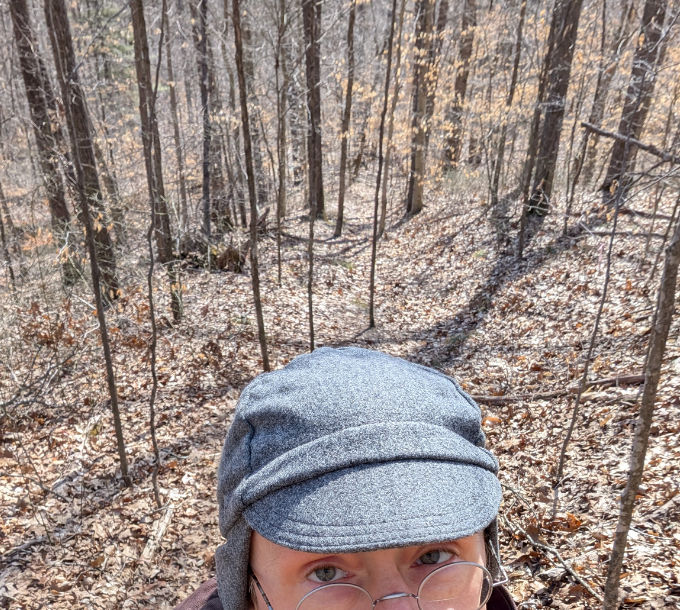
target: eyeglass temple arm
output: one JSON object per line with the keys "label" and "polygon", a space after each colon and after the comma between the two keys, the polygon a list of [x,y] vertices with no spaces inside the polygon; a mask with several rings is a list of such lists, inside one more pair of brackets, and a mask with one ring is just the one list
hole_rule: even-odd
{"label": "eyeglass temple arm", "polygon": [[502,562],[498,554],[496,549],[493,544],[489,544],[488,546],[491,550],[494,556],[497,565],[501,573],[501,580],[492,583],[492,587],[494,587],[505,584],[509,581],[509,577],[506,571],[503,566]]}
{"label": "eyeglass temple arm", "polygon": [[273,608],[256,576],[251,568],[249,571],[261,595],[267,606],[267,610],[273,610]]}

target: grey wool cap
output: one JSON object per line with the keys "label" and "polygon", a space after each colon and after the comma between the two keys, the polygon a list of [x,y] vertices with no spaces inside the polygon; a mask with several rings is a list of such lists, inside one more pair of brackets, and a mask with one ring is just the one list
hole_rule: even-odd
{"label": "grey wool cap", "polygon": [[218,476],[219,524],[226,542],[216,550],[218,595],[225,610],[247,610],[250,539],[253,530],[276,544],[305,552],[344,553],[426,544],[458,539],[485,530],[491,573],[497,570],[498,550],[496,518],[501,498],[497,461],[486,448],[479,408],[454,380],[435,370],[375,351],[356,348],[322,348],[298,357],[281,370],[258,376],[241,394],[224,446]]}

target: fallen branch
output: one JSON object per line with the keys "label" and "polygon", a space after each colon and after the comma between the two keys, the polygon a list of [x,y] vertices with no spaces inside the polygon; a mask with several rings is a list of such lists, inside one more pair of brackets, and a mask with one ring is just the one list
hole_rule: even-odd
{"label": "fallen branch", "polygon": [[22,474],[0,473],[0,478],[4,477],[8,477],[19,478],[27,480],[38,486],[42,490],[55,496],[65,503],[69,503],[71,501],[64,496],[46,486],[39,481],[29,476]]}
{"label": "fallen branch", "polygon": [[146,544],[141,556],[141,559],[147,561],[151,561],[155,555],[166,532],[170,524],[175,509],[174,505],[169,505],[165,511],[165,513],[156,523],[154,530]]}
{"label": "fallen branch", "polygon": [[638,140],[619,133],[607,131],[597,127],[587,122],[582,122],[581,126],[587,130],[601,136],[624,142],[634,146],[660,159],[665,162],[676,164],[680,164],[680,156],[675,155],[660,149],[652,145],[646,144]]}
{"label": "fallen branch", "polygon": [[646,515],[639,521],[656,520],[666,516],[666,515],[675,505],[680,503],[680,494],[678,494],[665,503],[650,514]]}
{"label": "fallen branch", "polygon": [[[663,235],[656,233],[647,234],[643,233],[637,233],[626,231],[622,231],[614,233],[618,237],[643,238],[645,239],[649,237],[660,239],[663,239]],[[610,236],[612,233],[605,231],[595,231],[591,230],[588,232],[590,235],[601,236]]]}
{"label": "fallen branch", "polygon": [[[607,387],[625,385],[640,385],[644,383],[645,379],[645,375],[632,375],[621,375],[614,377],[601,379],[597,380],[589,381],[584,384],[583,391],[584,392],[591,388],[596,387],[604,388]],[[567,391],[572,394],[578,393],[579,389],[579,383],[568,387]]]}
{"label": "fallen branch", "polygon": [[629,208],[623,207],[620,210],[620,214],[625,215],[635,216],[643,218],[661,220],[672,220],[672,217],[667,215],[656,213],[658,214],[637,210]]}
{"label": "fallen branch", "polygon": [[566,395],[568,391],[561,390],[551,392],[532,394],[500,396],[470,395],[475,402],[493,405],[503,405],[516,402],[542,400],[560,397]]}
{"label": "fallen branch", "polygon": [[589,593],[599,601],[603,602],[603,597],[594,590],[582,577],[578,575],[562,557],[557,549],[535,539],[519,525],[510,521],[507,516],[501,516],[511,530],[515,529],[522,533],[533,547],[543,552],[552,554],[562,565],[567,572],[578,583]]}

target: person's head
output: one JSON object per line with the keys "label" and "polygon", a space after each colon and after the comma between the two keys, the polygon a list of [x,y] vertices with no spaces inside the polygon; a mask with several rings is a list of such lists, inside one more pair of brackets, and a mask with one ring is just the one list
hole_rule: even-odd
{"label": "person's head", "polygon": [[[499,573],[496,518],[501,496],[496,461],[486,448],[479,408],[452,379],[436,371],[378,352],[355,348],[323,349],[297,358],[282,370],[260,376],[243,391],[223,451],[217,483],[221,531],[227,542],[216,550],[218,592],[223,606],[232,610],[266,610],[268,604],[276,610],[370,610],[375,601],[388,597],[394,610],[419,607],[423,610],[476,610],[476,602],[466,601],[465,596],[486,600],[493,580]],[[456,602],[441,602],[455,596]]]}

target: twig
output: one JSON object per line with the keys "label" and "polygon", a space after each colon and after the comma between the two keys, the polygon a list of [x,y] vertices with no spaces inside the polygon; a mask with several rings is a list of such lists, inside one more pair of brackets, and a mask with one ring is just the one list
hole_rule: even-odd
{"label": "twig", "polygon": [[533,537],[520,526],[510,521],[507,516],[501,516],[511,530],[515,529],[524,535],[531,545],[545,553],[550,553],[561,563],[564,568],[577,583],[584,587],[584,589],[600,602],[603,602],[603,597],[594,590],[583,578],[579,576],[561,556],[559,552],[553,547],[534,539]]}
{"label": "twig", "polygon": [[[607,387],[623,385],[639,385],[644,383],[645,379],[645,375],[638,375],[633,374],[629,375],[620,375],[615,377],[596,380],[586,382],[583,386],[583,392],[593,387]],[[575,394],[579,391],[579,384],[568,387],[567,391],[570,393]]]}
{"label": "twig", "polygon": [[8,477],[19,478],[24,479],[30,481],[41,488],[42,490],[55,496],[64,502],[69,503],[69,499],[55,491],[46,486],[39,481],[33,478],[26,475],[22,474],[0,473],[0,477]]}
{"label": "twig", "polygon": [[556,391],[544,393],[503,396],[501,396],[470,395],[474,401],[489,404],[502,405],[515,402],[526,401],[542,400],[560,397],[567,394],[567,390],[560,390]]}

